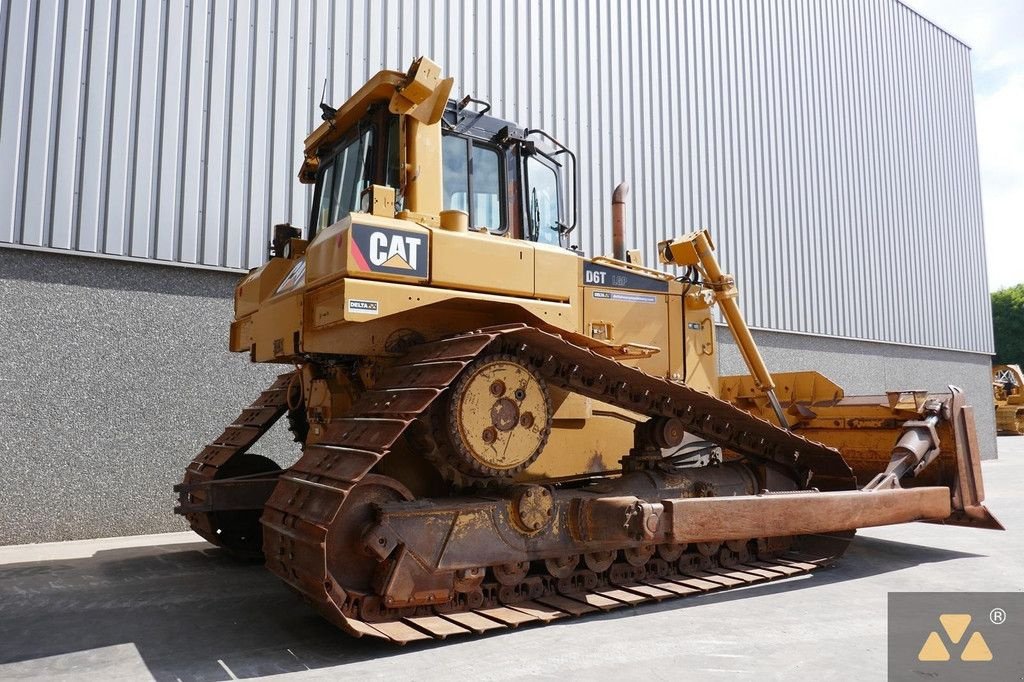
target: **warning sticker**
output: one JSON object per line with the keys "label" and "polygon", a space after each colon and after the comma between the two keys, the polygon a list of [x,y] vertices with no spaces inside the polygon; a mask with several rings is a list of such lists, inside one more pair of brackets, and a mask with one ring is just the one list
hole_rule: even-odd
{"label": "warning sticker", "polygon": [[599,291],[593,291],[593,297],[599,299],[604,299],[628,302],[633,303],[639,303],[652,304],[657,302],[657,297],[652,295],[617,292]]}
{"label": "warning sticker", "polygon": [[379,311],[378,301],[376,301],[353,299],[348,299],[348,311],[351,313],[377,315]]}

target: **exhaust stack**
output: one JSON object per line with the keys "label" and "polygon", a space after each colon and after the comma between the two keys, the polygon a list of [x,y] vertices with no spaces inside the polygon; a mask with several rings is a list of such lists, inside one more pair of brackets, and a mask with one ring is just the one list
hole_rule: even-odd
{"label": "exhaust stack", "polygon": [[626,198],[629,192],[629,185],[625,181],[615,187],[612,198],[612,222],[613,232],[612,236],[613,248],[613,257],[618,260],[622,261],[626,260],[624,240],[625,220],[625,208]]}

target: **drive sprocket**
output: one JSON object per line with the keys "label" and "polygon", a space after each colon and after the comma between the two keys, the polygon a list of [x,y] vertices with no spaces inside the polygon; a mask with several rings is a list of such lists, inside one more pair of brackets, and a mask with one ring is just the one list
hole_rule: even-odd
{"label": "drive sprocket", "polygon": [[472,480],[506,480],[524,470],[539,457],[550,435],[552,415],[551,402],[545,382],[536,371],[517,357],[503,354],[493,354],[478,359],[465,369],[450,390],[447,400],[442,403],[438,428],[445,464]]}

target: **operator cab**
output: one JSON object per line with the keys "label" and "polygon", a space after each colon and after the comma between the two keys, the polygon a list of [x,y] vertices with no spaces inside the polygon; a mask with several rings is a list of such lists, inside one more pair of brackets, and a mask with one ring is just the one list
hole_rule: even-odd
{"label": "operator cab", "polygon": [[[458,209],[468,214],[470,229],[567,248],[569,235],[576,224],[576,159],[572,152],[541,130],[518,128],[512,123],[487,115],[490,104],[468,97],[459,102],[448,100],[442,119],[443,210]],[[309,238],[355,210],[368,210],[364,193],[373,183],[396,188],[396,211],[402,210],[403,188],[401,188],[399,118],[389,112],[385,104],[371,107],[363,118],[330,151],[320,155],[311,215]],[[568,202],[563,180],[567,160],[572,162],[573,192]]]}

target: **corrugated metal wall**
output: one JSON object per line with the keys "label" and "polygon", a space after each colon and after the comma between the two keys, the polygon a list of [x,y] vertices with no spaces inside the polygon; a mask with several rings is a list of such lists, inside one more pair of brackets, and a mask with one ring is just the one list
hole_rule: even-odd
{"label": "corrugated metal wall", "polygon": [[992,349],[968,48],[894,0],[748,0],[573,2],[459,0],[330,2],[233,0],[120,2],[116,0],[2,0],[0,157],[10,171],[0,186],[0,242],[236,268],[260,264],[271,223],[288,220],[305,225],[310,191],[295,180],[303,136],[318,123],[316,106],[326,77],[328,102],[339,103],[380,67],[404,69],[417,54],[430,55],[457,79],[456,91],[489,99],[497,115],[547,129],[575,149],[582,159],[583,208],[579,240],[588,253],[610,251],[608,207],[612,186],[624,179],[633,187],[629,215],[634,244],[652,256],[656,240],[702,226],[713,228],[724,264],[738,276],[750,324],[775,329],[986,352]]}

